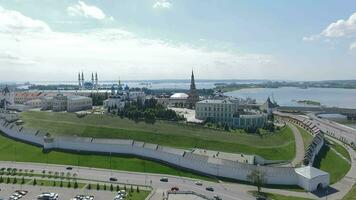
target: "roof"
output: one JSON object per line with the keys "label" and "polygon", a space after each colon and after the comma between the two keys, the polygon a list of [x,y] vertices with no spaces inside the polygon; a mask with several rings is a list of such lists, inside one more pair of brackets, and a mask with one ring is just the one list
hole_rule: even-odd
{"label": "roof", "polygon": [[310,166],[306,166],[304,167],[297,168],[296,167],[295,172],[298,174],[308,179],[312,179],[320,176],[330,175],[328,173],[316,168]]}
{"label": "roof", "polygon": [[218,104],[234,104],[231,100],[227,99],[209,99],[201,101],[197,102],[199,103],[203,103]]}
{"label": "roof", "polygon": [[273,104],[269,97],[268,96],[268,98],[266,102],[268,108],[274,108],[278,106],[274,103]]}
{"label": "roof", "polygon": [[188,94],[184,93],[176,93],[171,96],[169,97],[172,99],[186,99],[190,96]]}

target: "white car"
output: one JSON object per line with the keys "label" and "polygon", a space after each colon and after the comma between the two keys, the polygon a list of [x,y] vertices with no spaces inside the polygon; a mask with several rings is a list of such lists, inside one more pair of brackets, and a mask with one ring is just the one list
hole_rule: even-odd
{"label": "white car", "polygon": [[202,182],[198,181],[197,182],[196,180],[195,185],[202,186],[203,185]]}

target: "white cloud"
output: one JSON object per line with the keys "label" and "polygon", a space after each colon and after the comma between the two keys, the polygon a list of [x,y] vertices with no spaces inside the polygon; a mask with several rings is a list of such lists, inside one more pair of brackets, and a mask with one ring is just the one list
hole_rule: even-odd
{"label": "white cloud", "polygon": [[[35,21],[50,31],[38,32],[18,32],[14,35],[8,32],[0,32],[0,52],[4,52],[0,57],[0,66],[12,66],[10,67],[0,67],[0,79],[5,80],[75,80],[75,73],[82,70],[87,71],[98,71],[103,79],[116,79],[120,76],[126,79],[188,78],[189,72],[192,68],[196,69],[200,78],[240,78],[263,77],[277,65],[274,57],[269,55],[249,54],[239,54],[231,52],[201,49],[185,44],[174,44],[160,40],[143,38],[129,31],[120,29],[98,29],[74,33],[53,31],[43,22]],[[33,20],[17,12],[17,16],[8,17],[8,21],[21,25],[22,20],[33,22]],[[0,20],[0,27],[5,27],[7,22]],[[10,13],[15,11],[5,11]]]}
{"label": "white cloud", "polygon": [[350,19],[344,20],[342,19],[330,24],[327,28],[322,31],[321,35],[327,37],[332,37],[336,38],[337,37],[341,37],[349,35],[354,34],[356,33],[356,13],[354,13],[348,18]]}
{"label": "white cloud", "polygon": [[47,24],[39,20],[35,20],[30,18],[23,15],[19,12],[5,9],[0,6],[0,32],[13,34],[27,32],[48,32],[51,30]]}
{"label": "white cloud", "polygon": [[153,8],[162,9],[167,9],[171,8],[172,4],[170,1],[166,0],[158,0],[153,4]]}
{"label": "white cloud", "polygon": [[106,16],[106,14],[99,8],[95,6],[89,5],[82,1],[78,1],[78,3],[67,7],[67,13],[71,16],[82,16],[87,18],[91,18],[99,20],[103,20],[105,19],[112,20],[115,18]]}
{"label": "white cloud", "polygon": [[312,41],[322,38],[320,37],[331,38],[337,38],[349,36],[355,36],[356,34],[356,13],[353,13],[347,20],[341,19],[328,25],[321,33],[309,36],[303,37],[303,41]]}
{"label": "white cloud", "polygon": [[356,50],[356,42],[353,42],[350,46],[350,50]]}

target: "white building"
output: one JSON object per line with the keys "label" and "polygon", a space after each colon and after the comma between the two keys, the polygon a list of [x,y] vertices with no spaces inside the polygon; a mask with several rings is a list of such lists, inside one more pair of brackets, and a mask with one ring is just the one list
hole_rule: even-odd
{"label": "white building", "polygon": [[239,111],[239,103],[238,99],[231,99],[228,98],[224,99],[214,99],[204,100],[196,103],[196,118],[200,120],[210,120],[214,122],[226,124],[232,127],[239,128],[260,128],[264,126],[267,122],[267,115],[260,113],[244,113],[244,111]]}
{"label": "white building", "polygon": [[[62,94],[58,94],[57,96],[53,97],[52,102],[52,110],[55,112],[65,111],[70,112],[74,112],[83,110],[87,110],[92,108],[92,99],[88,97],[80,96],[65,96]],[[50,106],[50,99],[48,99],[46,103],[45,103],[47,108],[49,104]]]}
{"label": "white building", "polygon": [[138,101],[140,98],[143,102],[145,100],[146,96],[144,92],[142,91],[129,91],[129,89],[127,85],[124,90],[122,87],[120,82],[118,86],[119,87],[112,86],[111,91],[111,93],[107,100],[106,99],[103,103],[105,108],[122,109],[123,109],[127,101],[128,102],[133,101]]}
{"label": "white building", "polygon": [[330,176],[328,173],[318,169],[310,166],[308,166],[304,167],[296,168],[295,171],[299,176],[298,177],[298,185],[305,189],[307,191],[313,191],[320,190],[326,188],[329,184]]}

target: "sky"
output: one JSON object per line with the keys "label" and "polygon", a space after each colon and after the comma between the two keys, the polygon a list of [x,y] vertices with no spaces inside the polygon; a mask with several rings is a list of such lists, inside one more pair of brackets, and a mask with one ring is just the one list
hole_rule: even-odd
{"label": "sky", "polygon": [[141,80],[164,79],[189,79],[192,68],[197,79],[260,79],[283,80],[319,80],[356,79],[356,0],[302,0],[294,1],[276,0],[272,1],[256,0],[90,0],[0,0],[0,81],[76,81],[78,72],[83,72],[87,77],[93,72],[97,72],[100,80]]}

